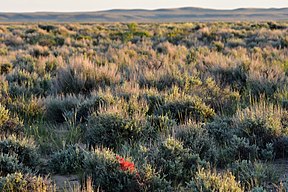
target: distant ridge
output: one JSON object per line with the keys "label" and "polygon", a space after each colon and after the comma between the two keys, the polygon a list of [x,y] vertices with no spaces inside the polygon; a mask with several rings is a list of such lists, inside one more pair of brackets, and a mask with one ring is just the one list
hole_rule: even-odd
{"label": "distant ridge", "polygon": [[242,8],[231,10],[224,10],[208,9],[192,7],[182,7],[184,8],[166,9],[147,10],[143,9],[117,9],[104,11],[90,12],[45,12],[23,13],[0,13],[0,22],[181,22],[204,21],[248,21],[255,20],[253,21],[270,20],[288,20],[288,8],[271,8],[267,9],[247,8]]}

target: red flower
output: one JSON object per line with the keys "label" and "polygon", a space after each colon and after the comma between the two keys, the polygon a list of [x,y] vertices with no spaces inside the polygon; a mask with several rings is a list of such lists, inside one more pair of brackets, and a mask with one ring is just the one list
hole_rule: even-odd
{"label": "red flower", "polygon": [[135,171],[135,167],[134,163],[127,161],[123,158],[119,157],[121,156],[116,156],[116,158],[118,161],[120,165],[121,170],[126,171],[130,171],[131,173]]}

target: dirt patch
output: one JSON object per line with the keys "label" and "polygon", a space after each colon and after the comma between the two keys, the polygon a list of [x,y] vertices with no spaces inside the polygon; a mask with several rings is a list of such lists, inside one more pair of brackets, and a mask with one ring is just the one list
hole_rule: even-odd
{"label": "dirt patch", "polygon": [[77,175],[54,175],[50,177],[55,183],[57,187],[57,191],[63,191],[76,192],[81,191],[80,188],[80,183],[79,179]]}
{"label": "dirt patch", "polygon": [[279,181],[282,181],[287,180],[288,176],[288,159],[278,159],[271,164],[272,165],[274,170],[279,177]]}

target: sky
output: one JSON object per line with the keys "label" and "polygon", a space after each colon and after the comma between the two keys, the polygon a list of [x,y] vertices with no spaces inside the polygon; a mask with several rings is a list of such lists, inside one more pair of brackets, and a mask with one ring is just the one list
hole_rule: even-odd
{"label": "sky", "polygon": [[147,9],[168,8],[187,7],[187,6],[192,7],[210,8],[219,9],[251,8],[279,8],[288,7],[288,0],[0,0],[0,12],[24,12],[47,11],[61,12],[84,11],[94,11],[114,9],[132,9],[136,8]]}

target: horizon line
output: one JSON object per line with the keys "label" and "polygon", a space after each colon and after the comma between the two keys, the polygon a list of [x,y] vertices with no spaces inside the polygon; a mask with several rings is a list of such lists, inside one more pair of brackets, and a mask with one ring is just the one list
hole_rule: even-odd
{"label": "horizon line", "polygon": [[126,11],[124,10],[131,11],[135,10],[148,11],[166,10],[181,9],[185,8],[204,9],[209,10],[228,11],[232,11],[244,9],[260,9],[264,10],[275,9],[288,9],[288,7],[269,7],[265,8],[261,7],[248,7],[230,8],[214,8],[196,7],[189,6],[183,7],[182,5],[182,7],[164,8],[166,7],[160,8],[151,8],[153,9],[145,8],[118,8],[95,10],[96,11],[90,10],[78,10],[72,11],[74,10],[68,11],[43,11],[39,10],[35,11],[1,11],[0,9],[0,13],[12,13],[16,14],[35,13],[90,13],[100,12],[119,11]]}

